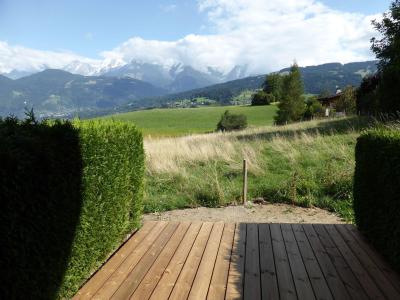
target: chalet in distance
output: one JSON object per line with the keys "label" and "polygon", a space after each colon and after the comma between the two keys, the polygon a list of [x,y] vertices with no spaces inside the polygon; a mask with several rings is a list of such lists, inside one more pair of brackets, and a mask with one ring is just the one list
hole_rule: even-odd
{"label": "chalet in distance", "polygon": [[318,101],[322,104],[324,111],[324,115],[327,117],[329,117],[332,109],[335,109],[335,105],[340,98],[342,94],[342,92],[341,90],[337,88],[336,93],[332,95],[327,96],[318,98]]}

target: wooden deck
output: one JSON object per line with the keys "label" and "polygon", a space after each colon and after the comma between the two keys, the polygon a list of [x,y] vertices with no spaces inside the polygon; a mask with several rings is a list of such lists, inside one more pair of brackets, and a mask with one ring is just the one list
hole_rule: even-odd
{"label": "wooden deck", "polygon": [[111,258],[79,291],[75,299],[207,299],[342,299],[400,299],[400,279],[372,248],[366,242],[354,226],[350,225],[288,224],[256,224],[148,222],[123,245]]}

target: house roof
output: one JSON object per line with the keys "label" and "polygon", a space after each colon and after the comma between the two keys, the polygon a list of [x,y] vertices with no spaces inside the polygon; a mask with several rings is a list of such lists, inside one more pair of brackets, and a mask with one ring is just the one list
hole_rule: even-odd
{"label": "house roof", "polygon": [[340,98],[341,94],[342,93],[338,93],[338,94],[318,98],[318,101],[323,102],[321,103],[326,102],[331,102],[335,100],[338,100]]}

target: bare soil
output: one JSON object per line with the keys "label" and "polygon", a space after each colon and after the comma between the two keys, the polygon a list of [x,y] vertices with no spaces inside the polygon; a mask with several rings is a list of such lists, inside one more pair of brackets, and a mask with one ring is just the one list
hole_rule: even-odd
{"label": "bare soil", "polygon": [[222,221],[227,222],[282,223],[313,223],[336,224],[346,223],[346,222],[336,215],[325,210],[317,208],[306,208],[283,204],[250,204],[246,206],[231,206],[219,208],[208,208],[202,207],[190,209],[175,210],[159,213],[146,214],[143,218],[144,221],[200,221],[204,222],[209,221],[213,222]]}

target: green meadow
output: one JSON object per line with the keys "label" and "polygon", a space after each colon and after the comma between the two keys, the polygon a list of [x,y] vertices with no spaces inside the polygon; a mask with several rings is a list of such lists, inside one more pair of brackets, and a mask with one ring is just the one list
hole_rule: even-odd
{"label": "green meadow", "polygon": [[144,199],[144,209],[146,213],[200,206],[216,207],[240,203],[242,183],[242,160],[247,159],[249,173],[248,180],[248,199],[262,198],[271,203],[277,202],[309,207],[317,207],[333,211],[347,221],[353,221],[353,213],[352,202],[353,198],[354,150],[357,139],[361,132],[372,125],[368,119],[355,117],[308,121],[282,126],[264,126],[251,128],[241,131],[177,137],[156,138],[148,137],[144,140],[146,155],[146,169]]}
{"label": "green meadow", "polygon": [[267,106],[219,106],[192,108],[160,109],[145,110],[118,114],[102,117],[102,119],[111,119],[134,122],[142,131],[145,136],[179,136],[197,133],[204,133],[214,131],[219,120],[222,114],[227,110],[233,113],[238,113],[246,115],[249,127],[272,125],[277,108],[276,104]]}

